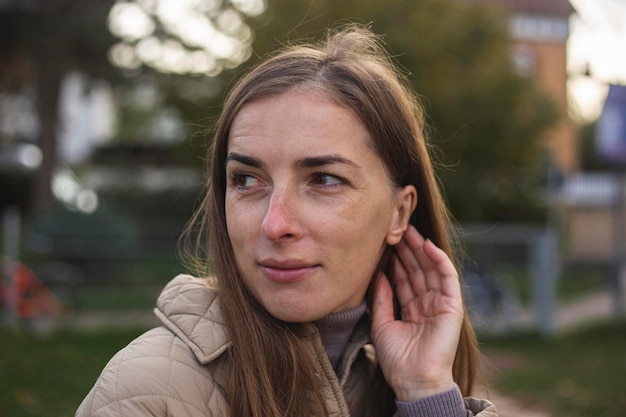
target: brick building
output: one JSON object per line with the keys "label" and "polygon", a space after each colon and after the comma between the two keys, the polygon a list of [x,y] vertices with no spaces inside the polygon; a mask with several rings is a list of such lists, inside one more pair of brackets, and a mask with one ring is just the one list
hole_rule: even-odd
{"label": "brick building", "polygon": [[558,104],[561,114],[560,122],[549,132],[548,146],[554,168],[564,174],[568,174],[578,170],[580,161],[577,129],[568,115],[566,56],[566,45],[569,35],[569,18],[575,12],[568,0],[472,0],[477,3],[500,9],[504,14],[509,16],[509,30],[513,40],[512,56],[520,74],[533,78],[552,98]]}

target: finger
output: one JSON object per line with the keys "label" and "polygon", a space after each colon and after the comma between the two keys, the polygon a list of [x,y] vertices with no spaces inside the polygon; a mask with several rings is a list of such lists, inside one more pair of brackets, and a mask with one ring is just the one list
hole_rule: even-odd
{"label": "finger", "polygon": [[[413,292],[417,295],[425,293],[427,291],[426,278],[417,256],[417,252],[422,250],[423,240],[419,234],[415,235],[415,229],[411,226],[409,226],[402,239],[395,247],[398,261],[406,275],[407,280],[413,287]],[[410,235],[412,235],[410,245],[408,240]]]}
{"label": "finger", "polygon": [[374,334],[376,329],[388,322],[395,320],[394,316],[393,299],[393,292],[388,279],[383,273],[380,273],[375,282],[374,287],[374,291],[372,305],[372,329]]}
{"label": "finger", "polygon": [[[415,227],[410,226],[405,234],[404,238],[408,251],[403,251],[403,256],[401,259],[407,268],[411,278],[411,282],[415,289],[425,287],[425,291],[439,291],[441,286],[439,273],[437,269],[437,265],[430,256],[424,252],[425,240]],[[411,253],[413,255],[408,257],[407,253]]]}
{"label": "finger", "polygon": [[425,283],[422,289],[415,289],[413,284],[411,284],[408,274],[405,268],[397,257],[394,258],[394,278],[393,282],[395,287],[396,294],[401,307],[405,307],[410,303],[414,301],[415,297],[419,294],[419,291],[425,291]]}
{"label": "finger", "polygon": [[440,276],[439,280],[443,293],[452,296],[456,298],[461,296],[460,284],[457,271],[447,254],[443,250],[439,248],[431,241],[427,240],[423,247],[425,256],[426,254],[436,266],[436,270]]}

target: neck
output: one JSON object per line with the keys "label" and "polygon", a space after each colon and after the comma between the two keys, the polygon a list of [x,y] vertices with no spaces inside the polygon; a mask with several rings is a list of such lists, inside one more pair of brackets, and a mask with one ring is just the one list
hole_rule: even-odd
{"label": "neck", "polygon": [[319,330],[322,342],[325,348],[328,357],[334,369],[337,370],[341,359],[351,335],[356,325],[365,312],[366,308],[366,304],[364,300],[359,306],[343,311],[331,314],[321,319],[314,322]]}

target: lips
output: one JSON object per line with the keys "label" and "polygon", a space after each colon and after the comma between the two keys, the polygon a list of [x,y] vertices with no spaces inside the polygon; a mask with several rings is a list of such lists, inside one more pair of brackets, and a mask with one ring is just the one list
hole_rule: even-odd
{"label": "lips", "polygon": [[271,280],[280,283],[286,283],[298,281],[304,279],[316,269],[319,267],[317,265],[295,260],[284,260],[266,259],[259,262],[260,267],[266,277]]}

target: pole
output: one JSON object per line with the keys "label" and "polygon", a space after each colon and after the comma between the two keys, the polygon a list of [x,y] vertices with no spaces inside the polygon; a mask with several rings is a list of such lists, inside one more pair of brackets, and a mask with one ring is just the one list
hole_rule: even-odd
{"label": "pole", "polygon": [[626,194],[625,190],[626,184],[626,168],[621,166],[620,167],[617,180],[617,188],[614,215],[614,219],[615,223],[613,228],[614,238],[614,270],[612,276],[611,286],[613,298],[613,310],[615,318],[620,319],[624,316],[625,307],[624,304],[624,281],[623,277],[626,273],[626,243],[624,237],[626,230]]}
{"label": "pole", "polygon": [[544,335],[548,336],[554,334],[555,312],[556,284],[558,273],[558,243],[557,234],[553,227],[547,227],[545,230],[538,234],[536,240],[532,246],[533,270],[533,294],[535,321],[536,328]]}

